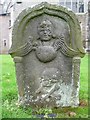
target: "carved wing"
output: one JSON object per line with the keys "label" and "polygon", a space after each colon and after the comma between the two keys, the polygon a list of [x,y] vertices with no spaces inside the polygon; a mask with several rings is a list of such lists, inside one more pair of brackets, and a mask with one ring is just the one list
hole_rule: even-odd
{"label": "carved wing", "polygon": [[[15,51],[11,51],[12,56],[20,56],[21,57],[26,55],[30,52],[31,52],[33,48],[32,40],[33,39],[29,38],[28,42],[24,44],[24,45],[20,47],[16,50]],[[9,51],[9,53],[10,53],[10,52]]]}
{"label": "carved wing", "polygon": [[62,45],[61,43],[61,49],[60,50],[64,55],[68,56],[73,57],[79,54],[79,52],[73,49],[68,46],[67,45],[64,41]]}
{"label": "carved wing", "polygon": [[78,55],[79,52],[69,47],[66,43],[63,37],[60,37],[59,39],[55,41],[53,46],[56,51],[60,49],[60,50],[64,55],[72,57],[76,55]]}

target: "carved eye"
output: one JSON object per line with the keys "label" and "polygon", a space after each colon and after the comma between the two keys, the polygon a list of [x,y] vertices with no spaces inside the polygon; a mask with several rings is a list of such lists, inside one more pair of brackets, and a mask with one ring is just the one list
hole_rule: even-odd
{"label": "carved eye", "polygon": [[51,98],[51,96],[48,96],[48,98]]}

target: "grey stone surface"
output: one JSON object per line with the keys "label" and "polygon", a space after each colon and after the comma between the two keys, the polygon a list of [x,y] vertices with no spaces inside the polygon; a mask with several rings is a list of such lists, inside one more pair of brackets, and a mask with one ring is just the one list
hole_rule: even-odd
{"label": "grey stone surface", "polygon": [[17,82],[19,94],[19,102],[23,105],[31,106],[36,107],[49,107],[54,108],[52,107],[74,106],[78,106],[79,102],[79,91],[80,61],[81,57],[84,57],[85,53],[85,52],[82,45],[81,38],[81,33],[79,23],[74,13],[73,13],[65,8],[61,7],[62,6],[51,5],[45,2],[38,5],[33,8],[28,8],[23,11],[22,12],[18,17],[15,22],[13,29],[12,45],[10,50],[9,51],[14,60],[16,68],[16,72]]}
{"label": "grey stone surface", "polygon": [[88,33],[87,40],[88,38],[87,43],[87,50],[86,48],[87,52],[90,52],[90,0],[88,3],[88,27],[87,31]]}

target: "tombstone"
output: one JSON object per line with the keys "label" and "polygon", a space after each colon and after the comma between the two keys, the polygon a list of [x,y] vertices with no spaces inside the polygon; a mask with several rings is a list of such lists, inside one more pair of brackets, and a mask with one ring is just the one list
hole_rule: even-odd
{"label": "tombstone", "polygon": [[19,101],[21,105],[23,105],[35,107],[50,107],[52,108],[57,107],[78,106],[79,102],[79,91],[80,69],[80,61],[81,57],[84,57],[85,53],[81,40],[81,35],[80,26],[78,21],[74,13],[61,6],[52,5],[45,2],[44,2],[32,8],[28,8],[23,11],[20,14],[16,20],[13,27],[12,38],[12,45],[9,51],[9,52],[13,58],[15,63],[17,81],[19,96]]}

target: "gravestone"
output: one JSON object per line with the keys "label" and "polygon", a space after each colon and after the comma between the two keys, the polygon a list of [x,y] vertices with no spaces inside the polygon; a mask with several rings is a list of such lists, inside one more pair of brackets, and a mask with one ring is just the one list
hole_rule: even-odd
{"label": "gravestone", "polygon": [[85,53],[81,40],[81,35],[80,26],[78,21],[74,13],[61,6],[52,5],[45,2],[44,2],[32,8],[28,8],[23,11],[20,14],[16,20],[13,27],[12,36],[12,45],[9,51],[9,52],[13,58],[15,63],[17,81],[19,96],[19,100],[20,104],[28,106],[37,107],[51,107],[51,108],[55,107],[74,106],[78,106],[79,102],[79,91],[80,69],[80,61],[81,57],[84,57]]}

